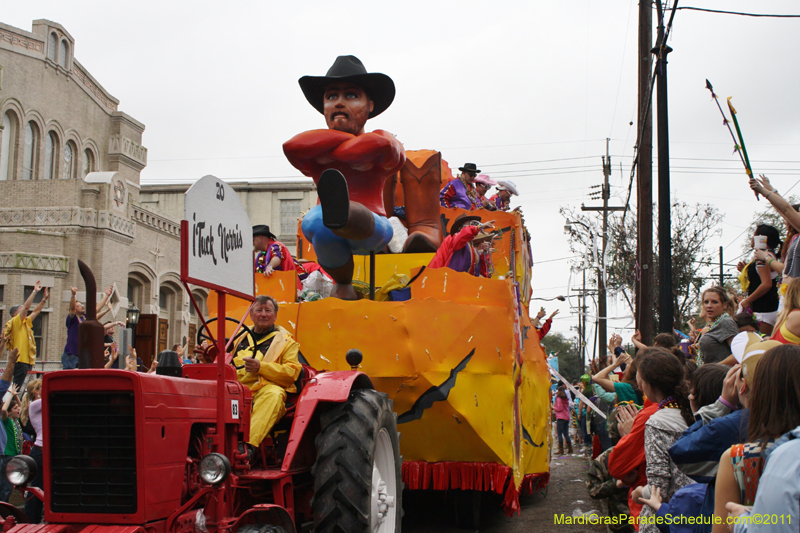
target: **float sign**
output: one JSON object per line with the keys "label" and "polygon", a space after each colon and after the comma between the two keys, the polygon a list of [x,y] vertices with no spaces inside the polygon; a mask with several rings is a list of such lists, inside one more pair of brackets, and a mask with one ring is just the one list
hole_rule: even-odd
{"label": "float sign", "polygon": [[187,281],[207,288],[214,289],[252,300],[254,293],[254,277],[252,235],[252,228],[244,206],[232,187],[214,176],[207,175],[192,185],[185,194],[184,204],[185,210],[182,238],[182,277]]}

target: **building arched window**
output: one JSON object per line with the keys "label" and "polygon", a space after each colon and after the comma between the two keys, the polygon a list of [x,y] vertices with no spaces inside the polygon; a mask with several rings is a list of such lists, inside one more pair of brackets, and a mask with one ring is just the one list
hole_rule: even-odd
{"label": "building arched window", "polygon": [[78,152],[76,146],[72,141],[68,141],[65,145],[63,162],[64,166],[63,175],[63,179],[73,179],[76,175],[76,161]]}
{"label": "building arched window", "polygon": [[91,149],[88,148],[84,150],[82,166],[82,178],[85,179],[86,175],[91,172],[95,170],[94,156]]}
{"label": "building arched window", "polygon": [[38,129],[34,122],[29,121],[26,125],[24,134],[23,157],[23,167],[22,180],[32,180],[35,176],[36,155],[38,150]]}
{"label": "building arched window", "polygon": [[68,44],[66,40],[62,40],[60,45],[58,63],[60,66],[66,69],[68,62]]}
{"label": "building arched window", "polygon": [[3,113],[2,122],[3,128],[0,132],[0,180],[9,180],[13,179],[14,160],[14,154],[17,122],[15,116],[10,112]]}
{"label": "building arched window", "polygon": [[58,145],[58,140],[56,134],[52,131],[47,134],[45,145],[45,169],[43,179],[55,179],[56,176]]}
{"label": "building arched window", "polygon": [[58,44],[58,38],[56,33],[50,33],[48,43],[48,53],[47,58],[54,62],[56,61],[56,55]]}

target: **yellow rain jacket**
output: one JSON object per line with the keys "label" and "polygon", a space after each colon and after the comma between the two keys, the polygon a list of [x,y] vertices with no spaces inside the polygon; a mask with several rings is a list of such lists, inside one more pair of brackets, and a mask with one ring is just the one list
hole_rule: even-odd
{"label": "yellow rain jacket", "polygon": [[[284,328],[277,325],[273,331],[263,336],[246,334],[239,338],[232,362],[237,369],[237,378],[239,382],[249,387],[252,393],[253,401],[250,432],[248,443],[257,447],[276,423],[285,413],[285,401],[287,392],[296,392],[295,382],[300,374],[302,367],[298,360],[299,345]],[[243,365],[245,357],[253,357],[260,361],[260,370],[256,373],[247,372]],[[266,341],[271,340],[271,344],[266,348]]]}

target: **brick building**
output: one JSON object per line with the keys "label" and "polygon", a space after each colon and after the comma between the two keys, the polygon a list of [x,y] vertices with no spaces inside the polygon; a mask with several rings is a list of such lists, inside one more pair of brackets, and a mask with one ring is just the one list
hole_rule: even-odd
{"label": "brick building", "polygon": [[[179,277],[180,224],[185,186],[140,186],[140,173],[147,163],[147,150],[141,142],[145,126],[119,109],[119,102],[74,58],[75,40],[62,25],[46,20],[35,20],[30,32],[0,23],[0,279],[0,323],[6,323],[10,306],[23,302],[37,280],[51,289],[51,300],[34,325],[39,354],[37,368],[58,369],[66,336],[65,322],[71,286],[79,287],[79,299],[86,301],[78,268],[78,258],[88,264],[96,275],[98,291],[113,284],[112,312],[102,320],[124,320],[130,301],[143,313],[137,332],[137,346],[143,359],[194,334],[199,321]],[[235,183],[254,223],[264,223],[287,230],[316,199],[311,180],[264,184]],[[205,289],[191,288],[205,314]]]}

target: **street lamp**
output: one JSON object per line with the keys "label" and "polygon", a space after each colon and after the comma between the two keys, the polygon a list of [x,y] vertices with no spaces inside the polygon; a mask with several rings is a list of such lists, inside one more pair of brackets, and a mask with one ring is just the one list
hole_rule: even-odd
{"label": "street lamp", "polygon": [[140,310],[132,300],[129,307],[126,312],[127,324],[131,329],[131,336],[130,343],[132,347],[136,347],[135,339],[136,327],[138,323],[140,316]]}
{"label": "street lamp", "polygon": [[126,312],[126,316],[128,325],[135,329],[135,328],[138,323],[140,316],[140,309],[136,306],[134,302],[131,302],[129,307]]}
{"label": "street lamp", "polygon": [[558,296],[551,298],[531,298],[531,300],[547,301],[551,301],[556,300],[563,302],[566,301],[566,297],[562,295],[558,295]]}

